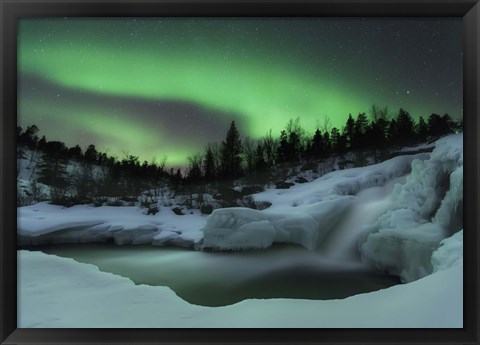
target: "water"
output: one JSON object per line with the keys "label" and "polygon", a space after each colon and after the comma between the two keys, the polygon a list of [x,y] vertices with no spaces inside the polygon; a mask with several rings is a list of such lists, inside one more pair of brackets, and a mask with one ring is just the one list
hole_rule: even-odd
{"label": "water", "polygon": [[266,250],[222,253],[191,251],[179,248],[171,248],[147,246],[119,246],[112,244],[70,244],[36,246],[29,249],[74,259],[79,262],[94,264],[101,270],[129,278],[136,284],[168,286],[180,297],[192,304],[208,306],[218,306],[229,305],[249,298],[290,298],[313,299],[340,299],[360,293],[378,290],[400,283],[398,278],[376,273],[358,263],[339,263],[325,259],[318,253],[307,251],[302,247],[290,245],[276,245]]}
{"label": "water", "polygon": [[170,287],[180,297],[193,304],[208,306],[220,306],[233,304],[246,299],[259,298],[339,299],[362,293],[379,290],[400,283],[397,277],[377,273],[360,263],[357,245],[357,239],[364,225],[371,223],[388,207],[390,194],[396,182],[400,182],[402,178],[391,181],[384,186],[365,189],[357,195],[358,199],[350,211],[323,242],[317,252],[308,251],[302,247],[293,245],[276,245],[265,250],[237,252],[202,252],[173,247],[135,246],[119,246],[112,244],[79,244],[45,245],[26,248],[32,250],[40,250],[46,253],[74,259],[79,262],[96,265],[101,271],[113,273],[130,279],[136,284]]}
{"label": "water", "polygon": [[324,240],[321,244],[319,250],[328,258],[338,262],[351,261],[358,261],[360,258],[357,243],[358,238],[364,230],[364,226],[371,224],[386,210],[390,204],[390,196],[395,184],[404,181],[405,177],[401,177],[392,180],[383,186],[377,186],[365,189],[361,191],[356,195],[358,199],[345,217],[340,222],[336,227]]}

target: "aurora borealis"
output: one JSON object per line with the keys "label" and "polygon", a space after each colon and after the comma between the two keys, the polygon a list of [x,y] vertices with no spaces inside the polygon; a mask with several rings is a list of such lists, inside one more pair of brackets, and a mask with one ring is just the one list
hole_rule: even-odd
{"label": "aurora borealis", "polygon": [[333,126],[342,127],[349,113],[355,116],[360,112],[368,112],[372,104],[389,107],[393,116],[401,106],[408,110],[414,117],[448,113],[455,118],[462,115],[463,102],[462,73],[462,18],[40,18],[19,20],[18,36],[18,123],[24,127],[35,123],[48,140],[62,140],[69,146],[95,144],[98,150],[122,157],[124,153],[138,155],[143,161],[167,156],[169,165],[184,165],[188,155],[201,151],[207,143],[223,139],[231,121],[235,120],[242,135],[258,139],[271,129],[275,137],[290,119],[299,116],[304,127],[312,132],[328,116]]}

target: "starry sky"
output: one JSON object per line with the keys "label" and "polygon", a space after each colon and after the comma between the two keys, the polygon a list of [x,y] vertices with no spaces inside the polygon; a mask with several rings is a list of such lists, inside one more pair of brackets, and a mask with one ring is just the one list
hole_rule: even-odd
{"label": "starry sky", "polygon": [[270,130],[277,138],[289,119],[299,117],[304,128],[312,132],[328,118],[332,126],[342,127],[350,113],[355,117],[360,112],[369,112],[371,105],[388,106],[394,116],[402,106],[415,117],[447,113],[456,118],[463,115],[463,55],[461,18],[168,18],[23,18],[18,21],[18,124],[24,127],[35,123],[48,140],[60,140],[71,146],[78,144],[84,148],[93,143],[99,150],[121,158],[126,154],[132,154],[150,162],[167,156],[167,166],[183,166],[188,156],[203,150],[207,143],[223,140],[232,120],[236,122],[242,137],[260,138]]}

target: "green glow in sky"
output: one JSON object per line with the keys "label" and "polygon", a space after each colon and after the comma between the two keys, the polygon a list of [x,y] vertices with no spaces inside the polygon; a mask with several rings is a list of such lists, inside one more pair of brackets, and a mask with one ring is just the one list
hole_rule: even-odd
{"label": "green glow in sky", "polygon": [[[299,116],[304,127],[312,131],[328,116],[333,126],[342,127],[349,113],[367,112],[372,104],[387,105],[396,111],[401,106],[417,115],[452,111],[414,80],[408,82],[396,80],[385,71],[396,66],[378,64],[366,57],[359,57],[351,64],[351,53],[339,50],[337,40],[322,37],[322,31],[306,34],[299,39],[295,34],[285,34],[284,24],[251,19],[233,25],[231,20],[185,20],[172,18],[168,19],[55,19],[21,20],[19,28],[18,69],[21,73],[35,76],[65,89],[108,96],[131,97],[152,101],[165,101],[190,102],[221,113],[227,117],[231,114],[245,119],[244,136],[261,137],[271,129],[274,134],[279,133],[289,119]],[[197,144],[188,140],[188,135],[172,145],[167,133],[153,132],[148,123],[137,123],[134,112],[120,109],[113,114],[103,106],[85,104],[73,109],[69,105],[51,98],[47,101],[19,98],[19,117],[24,121],[34,121],[41,113],[47,118],[56,118],[61,125],[72,130],[88,131],[92,137],[97,137],[101,146],[118,154],[125,150],[139,155],[147,160],[167,154],[169,164],[180,164],[186,160],[187,155],[200,149]],[[310,50],[309,39],[325,41]],[[287,24],[287,29],[295,28],[302,34],[302,25]],[[161,114],[152,114],[151,121],[162,121]]]}

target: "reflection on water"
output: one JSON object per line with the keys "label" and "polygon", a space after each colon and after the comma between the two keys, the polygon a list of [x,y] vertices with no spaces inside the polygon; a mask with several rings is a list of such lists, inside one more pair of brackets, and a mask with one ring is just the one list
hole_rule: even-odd
{"label": "reflection on water", "polygon": [[395,183],[403,181],[402,177],[391,181],[384,186],[368,188],[357,194],[358,199],[348,214],[325,239],[317,252],[308,251],[302,247],[293,245],[276,245],[265,250],[236,252],[210,252],[192,251],[180,248],[144,246],[119,246],[112,244],[86,244],[46,245],[26,248],[32,250],[40,250],[46,253],[75,259],[77,261],[96,265],[102,271],[113,273],[131,279],[134,283],[170,287],[183,299],[193,304],[212,306],[229,305],[249,298],[290,298],[313,299],[337,299],[381,289],[400,283],[399,278],[374,272],[360,263],[356,242],[363,226],[371,223],[388,207],[390,194]]}
{"label": "reflection on water", "polygon": [[344,298],[355,294],[377,290],[400,283],[397,278],[376,273],[355,262],[339,264],[333,261],[325,260],[319,253],[308,251],[302,247],[290,245],[276,245],[266,250],[222,253],[191,251],[179,248],[172,248],[145,246],[119,246],[111,244],[70,244],[68,245],[46,245],[29,248],[31,250],[40,250],[46,253],[75,259],[80,262],[94,264],[101,270],[129,278],[137,284],[169,286],[183,299],[193,304],[212,306],[219,306],[231,304],[250,298],[291,298],[314,299],[333,299]]}

